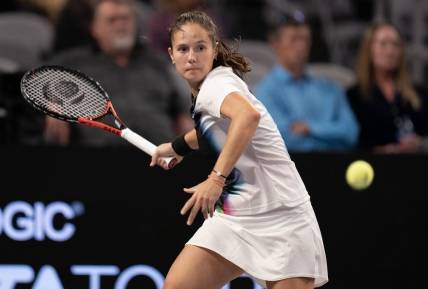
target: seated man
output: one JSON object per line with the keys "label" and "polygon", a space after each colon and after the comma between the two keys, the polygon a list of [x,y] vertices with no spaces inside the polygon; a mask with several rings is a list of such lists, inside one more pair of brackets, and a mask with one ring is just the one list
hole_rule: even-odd
{"label": "seated man", "polygon": [[[137,32],[132,0],[99,0],[94,2],[93,13],[90,30],[95,41],[93,46],[77,47],[62,53],[49,60],[50,64],[60,65],[81,71],[99,82],[109,95],[116,110],[125,123],[133,130],[156,144],[169,141],[177,134],[191,128],[192,121],[188,115],[190,101],[179,94],[167,61],[137,41]],[[122,140],[106,132],[80,125],[76,127],[76,138],[70,138],[70,128],[68,124],[48,117],[46,123],[45,136],[48,141],[63,144],[68,144],[70,140],[82,145],[107,146],[114,146],[127,143]]]}
{"label": "seated man", "polygon": [[311,32],[302,14],[297,13],[292,16],[287,16],[274,30],[271,37],[271,42],[278,59],[278,63],[257,86],[256,95],[265,105],[274,119],[290,151],[311,151],[342,150],[351,148],[356,144],[358,133],[358,126],[354,116],[348,105],[344,91],[332,82],[317,77],[306,72],[305,68],[310,50],[311,40]]}

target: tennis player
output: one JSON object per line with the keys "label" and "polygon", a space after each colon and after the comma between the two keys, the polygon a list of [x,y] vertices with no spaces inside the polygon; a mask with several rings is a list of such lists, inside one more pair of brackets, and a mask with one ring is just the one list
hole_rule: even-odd
{"label": "tennis player", "polygon": [[192,195],[181,209],[181,214],[189,213],[187,224],[191,225],[200,210],[206,220],[188,242],[171,267],[165,281],[164,289],[218,289],[245,272],[254,277],[263,287],[271,289],[307,289],[320,286],[328,281],[326,260],[322,238],[309,196],[274,122],[264,106],[252,95],[242,77],[250,68],[242,56],[230,50],[218,37],[216,25],[205,13],[193,11],[181,14],[170,28],[171,47],[169,53],[178,73],[187,81],[191,88],[193,101],[192,113],[196,124],[195,129],[169,143],[158,145],[150,166],[159,165],[167,169],[165,162],[158,158],[174,156],[180,162],[186,154],[194,150],[208,150],[217,155],[217,161],[207,179],[196,186],[183,190]]}

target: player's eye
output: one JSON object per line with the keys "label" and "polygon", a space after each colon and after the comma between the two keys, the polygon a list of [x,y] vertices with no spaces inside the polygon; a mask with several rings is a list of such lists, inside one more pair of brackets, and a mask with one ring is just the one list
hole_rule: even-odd
{"label": "player's eye", "polygon": [[189,49],[185,46],[180,46],[176,49],[180,52],[185,52]]}
{"label": "player's eye", "polygon": [[201,51],[205,50],[206,46],[205,48],[205,45],[199,45],[196,47],[196,51],[200,52]]}

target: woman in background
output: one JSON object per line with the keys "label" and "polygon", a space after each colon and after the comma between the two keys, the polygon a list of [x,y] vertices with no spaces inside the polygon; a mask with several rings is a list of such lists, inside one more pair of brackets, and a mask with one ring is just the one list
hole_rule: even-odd
{"label": "woman in background", "polygon": [[397,28],[388,23],[378,23],[367,30],[362,41],[356,68],[357,84],[348,91],[348,98],[360,125],[359,147],[384,153],[407,153],[421,151],[424,145],[424,138],[428,133],[428,115],[423,96],[417,92],[411,81],[405,62],[404,44]]}

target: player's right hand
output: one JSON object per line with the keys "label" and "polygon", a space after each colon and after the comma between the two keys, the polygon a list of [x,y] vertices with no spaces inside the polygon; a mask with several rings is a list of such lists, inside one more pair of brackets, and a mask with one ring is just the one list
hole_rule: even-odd
{"label": "player's right hand", "polygon": [[183,159],[183,157],[175,153],[175,152],[172,147],[172,143],[165,143],[158,146],[152,156],[151,162],[150,165],[152,167],[156,165],[157,165],[167,170],[172,168],[170,166],[169,168],[167,162],[161,157],[172,157],[176,159],[174,166],[181,162]]}

